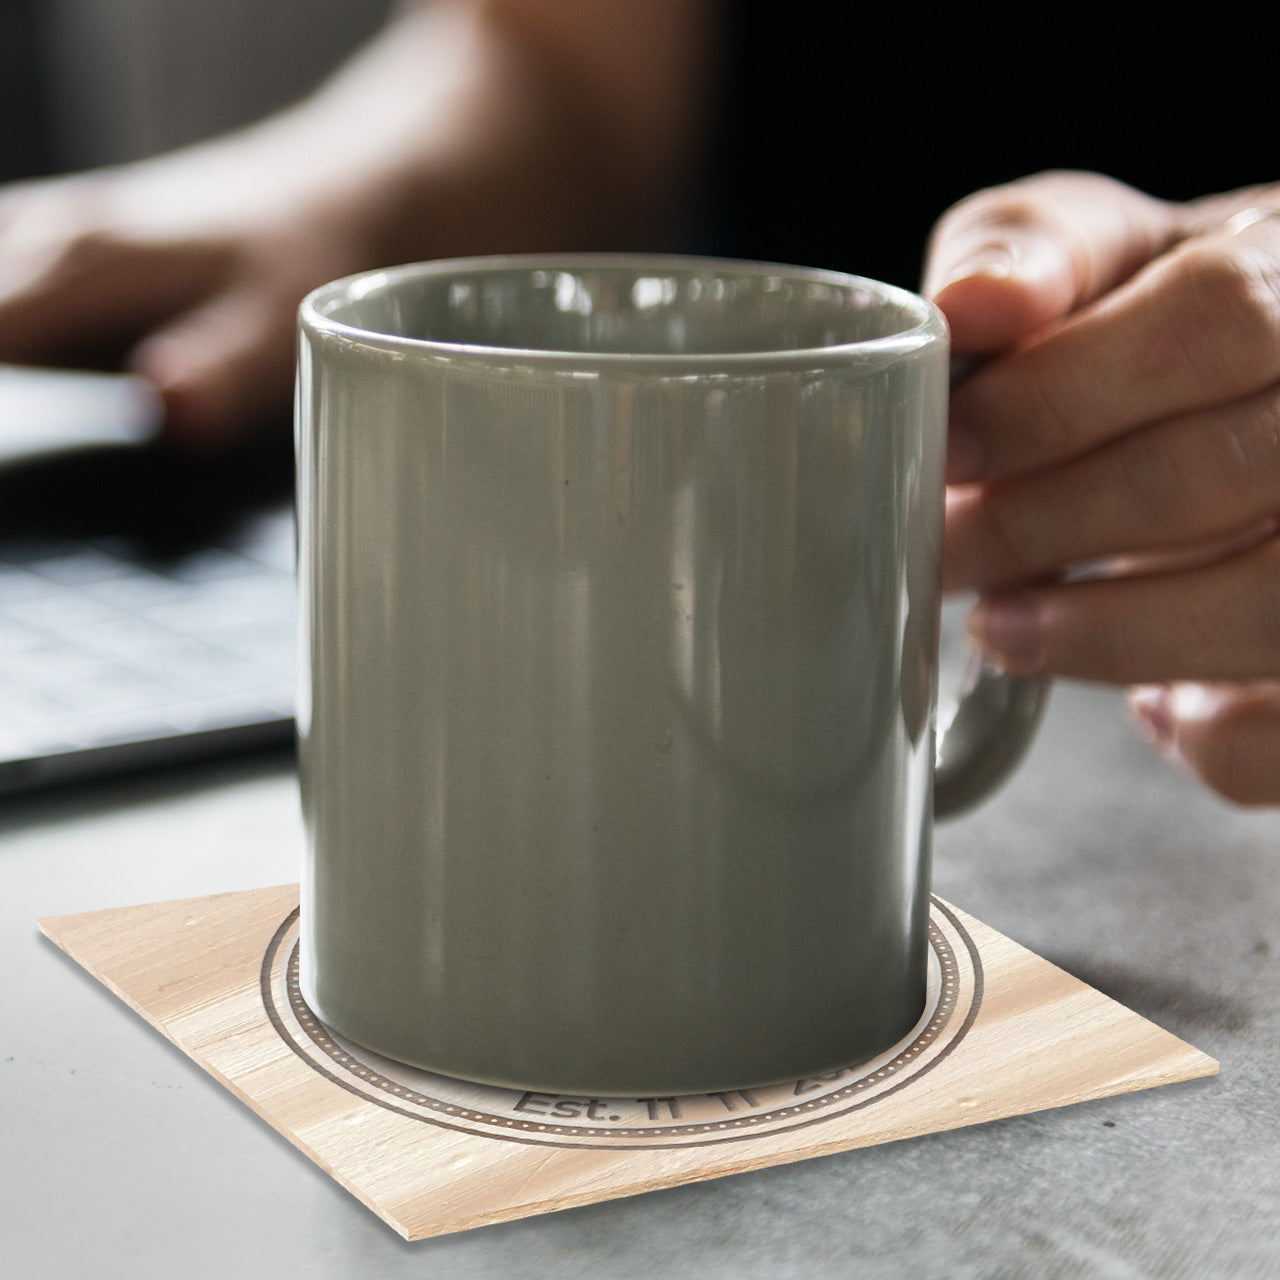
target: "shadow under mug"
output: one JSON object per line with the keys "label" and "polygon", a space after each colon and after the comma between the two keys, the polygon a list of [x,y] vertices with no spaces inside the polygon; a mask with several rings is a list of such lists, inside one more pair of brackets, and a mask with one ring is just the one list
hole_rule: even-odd
{"label": "shadow under mug", "polygon": [[943,317],[924,299],[883,284],[826,271],[692,258],[549,256],[438,261],[371,273],[321,287],[302,304],[298,412],[302,681],[298,720],[306,843],[300,955],[306,1000],[333,1030],[377,1052],[451,1077],[558,1094],[649,1096],[745,1088],[829,1071],[875,1056],[914,1027],[925,1000],[932,816],[973,804],[1012,769],[1036,725],[1044,687],[981,669],[934,758],[948,342]]}

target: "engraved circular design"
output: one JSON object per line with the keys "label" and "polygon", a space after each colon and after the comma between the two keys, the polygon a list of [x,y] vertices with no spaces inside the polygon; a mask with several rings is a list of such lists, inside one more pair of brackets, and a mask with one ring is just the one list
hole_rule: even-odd
{"label": "engraved circular design", "polygon": [[757,1138],[825,1122],[870,1106],[908,1086],[954,1050],[973,1023],[982,999],[983,972],[975,943],[951,910],[935,897],[932,904],[927,999],[922,1016],[907,1037],[874,1059],[836,1072],[748,1090],[658,1098],[593,1098],[526,1092],[453,1079],[393,1061],[354,1044],[326,1027],[305,1003],[298,979],[298,911],[291,912],[275,933],[265,953],[261,973],[261,992],[266,1012],[281,1039],[316,1072],[373,1105],[422,1122],[500,1140],[539,1145],[620,1149],[686,1147]]}

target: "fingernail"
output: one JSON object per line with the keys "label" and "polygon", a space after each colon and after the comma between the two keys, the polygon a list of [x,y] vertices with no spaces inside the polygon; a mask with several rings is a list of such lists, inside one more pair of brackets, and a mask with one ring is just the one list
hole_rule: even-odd
{"label": "fingernail", "polygon": [[1015,256],[1006,244],[989,244],[972,249],[957,261],[947,266],[940,271],[936,280],[930,282],[930,292],[936,294],[959,281],[981,276],[991,279],[1004,279],[1013,275],[1015,270]]}
{"label": "fingernail", "polygon": [[984,477],[987,469],[985,455],[976,435],[962,426],[952,425],[948,432],[945,478],[948,485],[976,483]]}
{"label": "fingernail", "polygon": [[1014,673],[1029,673],[1039,670],[1043,662],[1037,610],[1030,598],[1023,596],[1013,596],[997,600],[980,602],[970,614],[968,625],[969,631],[976,643],[996,657],[1007,668]]}
{"label": "fingernail", "polygon": [[1170,690],[1161,684],[1136,687],[1130,694],[1129,705],[1146,737],[1157,747],[1167,751],[1174,739],[1174,717]]}

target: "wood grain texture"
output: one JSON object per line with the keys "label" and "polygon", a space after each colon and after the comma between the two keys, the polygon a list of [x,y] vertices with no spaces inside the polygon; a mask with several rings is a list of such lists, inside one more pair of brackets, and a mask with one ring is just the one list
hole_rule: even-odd
{"label": "wood grain texture", "polygon": [[565,1099],[450,1081],[379,1059],[330,1035],[310,1017],[296,987],[296,884],[272,888],[43,919],[41,931],[404,1237],[418,1238],[1214,1074],[1217,1062],[948,904],[936,902],[931,1007],[914,1035],[873,1063],[825,1077],[734,1094],[665,1099]]}

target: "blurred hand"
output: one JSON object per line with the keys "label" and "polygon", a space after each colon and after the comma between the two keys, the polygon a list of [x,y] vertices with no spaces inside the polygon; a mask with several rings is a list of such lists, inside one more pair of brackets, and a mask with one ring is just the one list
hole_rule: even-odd
{"label": "blurred hand", "polygon": [[153,383],[162,396],[170,436],[210,444],[287,409],[292,386],[296,306],[310,288],[355,271],[424,258],[482,253],[617,247],[664,216],[686,176],[704,120],[713,6],[684,0],[556,0],[402,0],[387,27],[311,97],[250,129],[139,164],[0,189],[0,360],[37,363],[120,360]]}
{"label": "blurred hand", "polygon": [[123,363],[152,382],[163,398],[169,431],[189,441],[207,440],[250,427],[287,407],[293,372],[294,316],[299,299],[311,286],[356,269],[365,257],[351,227],[290,201],[276,176],[247,156],[242,164],[224,150],[15,186],[0,191],[0,360],[24,363]]}
{"label": "blurred hand", "polygon": [[942,217],[931,240],[925,287],[949,318],[955,350],[990,357],[953,395],[944,586],[981,593],[971,624],[975,637],[1013,671],[1051,673],[1140,687],[1131,701],[1148,734],[1218,791],[1241,803],[1280,803],[1280,358],[1280,186],[1251,189],[1181,205],[1159,201],[1098,175],[1056,172],[975,194]]}

